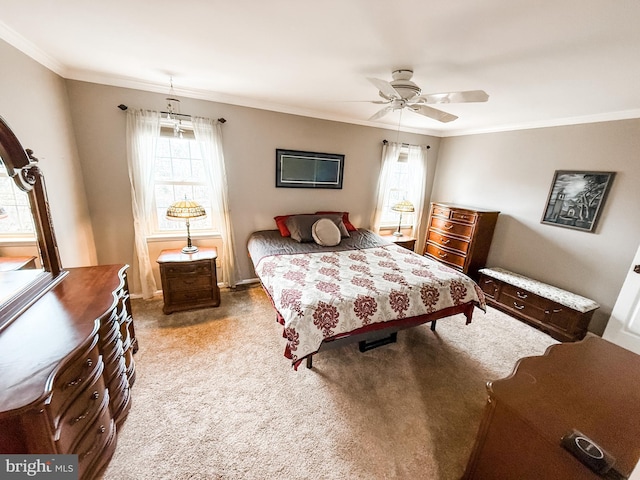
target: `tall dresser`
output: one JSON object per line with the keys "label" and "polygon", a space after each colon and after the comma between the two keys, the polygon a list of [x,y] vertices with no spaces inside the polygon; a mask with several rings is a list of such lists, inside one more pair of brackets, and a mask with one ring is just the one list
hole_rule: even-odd
{"label": "tall dresser", "polygon": [[432,203],[431,205],[427,235],[423,254],[459,270],[477,280],[479,269],[485,266],[499,212],[468,207],[445,203]]}
{"label": "tall dresser", "polygon": [[106,465],[115,450],[117,428],[126,418],[131,402],[129,388],[133,384],[135,371],[133,353],[137,345],[130,306],[125,264],[68,269],[68,274],[27,309],[0,330],[0,454],[78,454],[79,479],[94,479]]}

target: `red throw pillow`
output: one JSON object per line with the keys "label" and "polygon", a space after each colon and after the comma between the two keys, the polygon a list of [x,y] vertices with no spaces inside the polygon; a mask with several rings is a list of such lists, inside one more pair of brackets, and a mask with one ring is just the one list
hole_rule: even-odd
{"label": "red throw pillow", "polygon": [[274,217],[277,227],[280,232],[281,236],[285,237],[289,237],[291,234],[287,226],[286,225],[286,220],[292,215],[285,215],[283,216],[278,216]]}
{"label": "red throw pillow", "polygon": [[356,231],[357,229],[355,226],[350,223],[349,218],[349,212],[345,212],[325,211],[319,211],[315,213],[318,214],[342,214],[342,219],[347,231]]}

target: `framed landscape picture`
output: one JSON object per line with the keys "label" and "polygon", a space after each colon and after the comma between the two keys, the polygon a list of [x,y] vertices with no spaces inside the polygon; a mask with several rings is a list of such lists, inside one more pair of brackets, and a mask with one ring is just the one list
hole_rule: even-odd
{"label": "framed landscape picture", "polygon": [[344,155],[290,150],[276,149],[276,187],[341,189],[343,181]]}
{"label": "framed landscape picture", "polygon": [[541,223],[576,229],[590,232],[594,231],[616,172],[601,172],[579,171],[557,170],[554,175]]}

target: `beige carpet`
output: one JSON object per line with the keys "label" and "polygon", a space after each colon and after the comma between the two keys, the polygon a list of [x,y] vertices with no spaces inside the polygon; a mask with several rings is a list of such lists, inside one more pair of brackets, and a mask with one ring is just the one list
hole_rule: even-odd
{"label": "beige carpet", "polygon": [[462,315],[440,321],[435,335],[427,325],[399,332],[398,342],[360,354],[356,344],[317,354],[312,371],[302,366],[296,373],[283,355],[284,341],[270,303],[259,286],[223,291],[221,307],[165,316],[161,313],[162,299],[132,301],[135,324],[140,349],[136,356],[137,376],[130,415],[119,433],[117,449],[103,479],[458,479],[463,474],[483,413],[486,397],[486,381],[506,377],[520,357],[542,354],[554,339],[491,308],[486,315],[477,309],[472,324],[466,326]]}

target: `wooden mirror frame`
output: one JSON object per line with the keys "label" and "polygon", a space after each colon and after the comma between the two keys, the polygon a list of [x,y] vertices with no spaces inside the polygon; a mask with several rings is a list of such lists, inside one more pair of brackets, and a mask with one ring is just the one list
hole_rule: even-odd
{"label": "wooden mirror frame", "polygon": [[[14,319],[43,294],[64,277],[66,273],[62,268],[55,237],[43,175],[31,150],[24,149],[15,135],[4,119],[0,116],[0,155],[9,175],[14,181],[19,189],[27,193],[36,231],[37,242],[43,269],[42,274],[38,276],[30,283],[0,304],[0,330]],[[9,274],[12,272],[3,272]]]}

